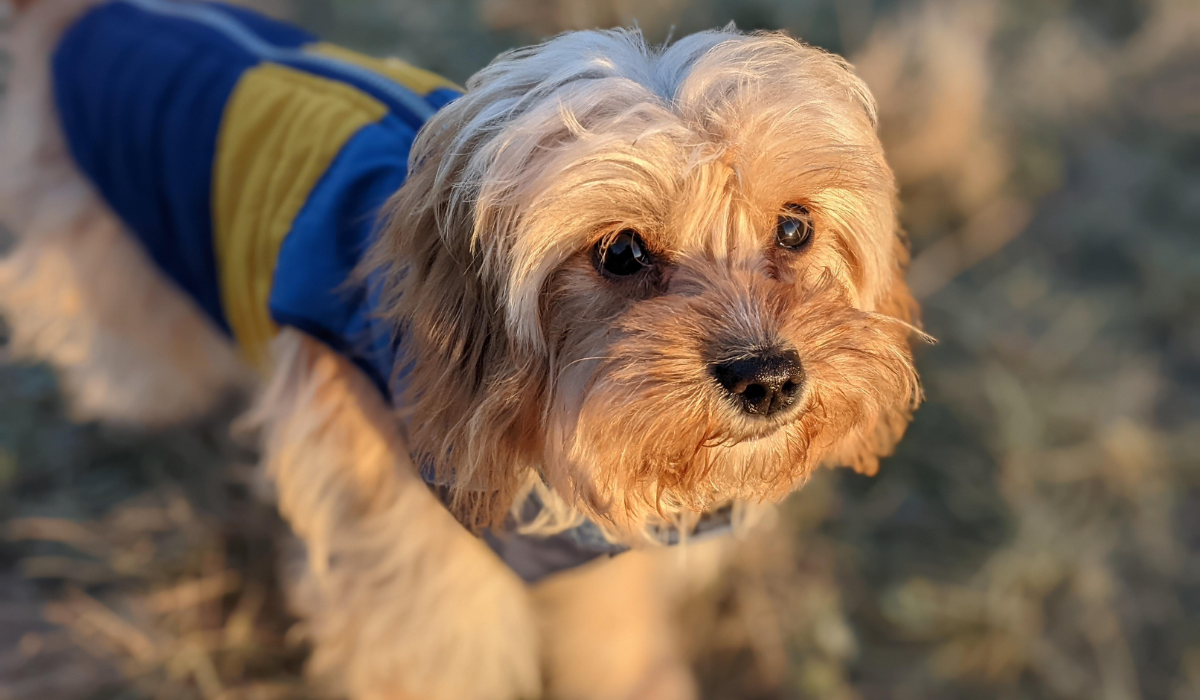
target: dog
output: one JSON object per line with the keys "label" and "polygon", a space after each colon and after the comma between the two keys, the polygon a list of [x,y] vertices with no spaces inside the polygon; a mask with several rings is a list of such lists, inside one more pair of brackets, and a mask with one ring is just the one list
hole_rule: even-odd
{"label": "dog", "polygon": [[909,342],[919,333],[918,308],[906,286],[907,244],[896,217],[896,187],[876,133],[876,105],[847,62],[777,32],[701,31],[664,47],[649,47],[636,30],[579,31],[502,54],[460,88],[400,61],[364,58],[242,9],[180,0],[19,0],[9,46],[14,58],[0,152],[0,214],[19,242],[0,265],[0,307],[11,328],[11,351],[54,364],[78,418],[154,426],[200,415],[232,391],[256,396],[242,425],[257,431],[272,496],[299,543],[283,577],[312,644],[308,675],[331,695],[360,699],[691,698],[698,692],[670,623],[674,600],[719,570],[729,530],[749,529],[755,512],[797,490],[820,465],[846,465],[869,475],[900,439],[922,395]]}

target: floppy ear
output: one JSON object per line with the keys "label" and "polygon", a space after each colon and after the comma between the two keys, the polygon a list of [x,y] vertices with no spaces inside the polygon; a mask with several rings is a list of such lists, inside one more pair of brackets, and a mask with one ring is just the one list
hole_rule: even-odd
{"label": "floppy ear", "polygon": [[913,363],[911,342],[915,336],[927,337],[920,333],[920,309],[905,280],[910,254],[907,236],[897,222],[890,241],[892,263],[881,273],[882,279],[877,281],[875,310],[882,347],[874,350],[897,358],[893,374],[880,383],[870,403],[873,410],[865,411],[861,424],[843,438],[833,452],[830,462],[850,467],[859,473],[871,476],[877,473],[880,459],[890,455],[904,434],[923,395]]}
{"label": "floppy ear", "polygon": [[895,228],[895,233],[891,240],[892,264],[880,288],[876,309],[880,313],[896,318],[916,329],[921,329],[919,304],[913,296],[906,280],[906,274],[909,266],[911,255],[908,235],[897,221]]}
{"label": "floppy ear", "polygon": [[379,313],[397,329],[402,355],[396,366],[406,371],[404,407],[411,409],[410,446],[417,464],[434,473],[438,484],[448,489],[451,509],[463,524],[474,530],[501,522],[532,461],[545,373],[533,356],[519,355],[507,332],[500,303],[500,279],[485,272],[484,253],[475,242],[478,182],[472,182],[470,158],[487,134],[464,137],[463,128],[478,112],[465,97],[443,109],[421,133],[411,152],[409,178],[385,208],[385,226],[364,263],[369,285],[380,294]]}

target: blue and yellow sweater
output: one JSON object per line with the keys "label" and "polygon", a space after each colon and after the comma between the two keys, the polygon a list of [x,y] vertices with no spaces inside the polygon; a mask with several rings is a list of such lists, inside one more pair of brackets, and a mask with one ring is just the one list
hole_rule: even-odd
{"label": "blue and yellow sweater", "polygon": [[318,338],[354,361],[388,394],[395,356],[391,330],[374,322],[366,288],[346,283],[374,236],[379,208],[405,181],[408,154],[417,131],[432,114],[461,93],[449,80],[395,60],[375,60],[323,42],[301,30],[228,5],[167,0],[116,0],[91,9],[64,34],[53,58],[55,96],[67,143],[77,163],[158,264],[219,327],[232,334],[248,359],[262,367],[268,360],[267,345],[279,326],[292,326]]}

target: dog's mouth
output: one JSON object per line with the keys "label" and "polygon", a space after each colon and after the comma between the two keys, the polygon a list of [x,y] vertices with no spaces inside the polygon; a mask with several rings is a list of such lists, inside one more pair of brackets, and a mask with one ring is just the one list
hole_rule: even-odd
{"label": "dog's mouth", "polygon": [[709,444],[742,445],[751,445],[757,442],[776,438],[780,433],[785,431],[791,426],[801,421],[810,408],[809,393],[802,388],[795,400],[794,404],[785,411],[774,415],[762,416],[753,415],[749,416],[739,415],[730,420],[725,429],[711,438]]}

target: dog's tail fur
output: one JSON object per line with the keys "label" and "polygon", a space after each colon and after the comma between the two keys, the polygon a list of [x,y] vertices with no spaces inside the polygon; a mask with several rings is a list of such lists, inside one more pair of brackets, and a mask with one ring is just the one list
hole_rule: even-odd
{"label": "dog's tail fur", "polygon": [[47,361],[56,368],[78,418],[104,418],[121,423],[158,424],[190,418],[206,411],[232,387],[245,384],[247,374],[230,343],[156,267],[75,166],[60,128],[53,98],[51,55],[64,29],[98,0],[14,0],[19,11],[11,21],[5,50],[13,61],[0,122],[0,225],[16,236],[16,245],[0,262],[0,312],[10,328],[9,352],[13,357]]}

